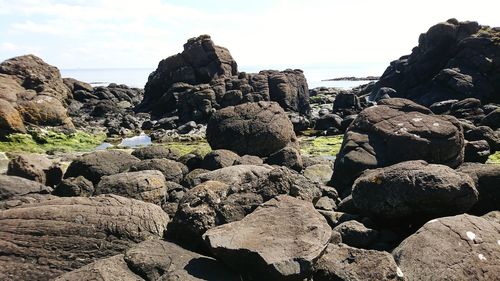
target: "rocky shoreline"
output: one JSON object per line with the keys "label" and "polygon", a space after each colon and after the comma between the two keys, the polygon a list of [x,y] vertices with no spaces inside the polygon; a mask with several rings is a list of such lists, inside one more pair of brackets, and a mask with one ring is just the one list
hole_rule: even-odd
{"label": "rocky shoreline", "polygon": [[[452,19],[434,26],[421,36],[411,54],[393,61],[378,80],[352,89],[321,88],[309,89],[302,70],[263,70],[257,73],[240,72],[228,49],[215,45],[208,34],[187,40],[182,52],[161,60],[143,89],[114,84],[99,88],[71,78],[62,78],[57,68],[30,54],[0,62],[0,274],[0,280],[409,280],[495,280],[500,274],[500,83],[500,29]],[[141,135],[151,137],[153,145],[94,150],[100,143]]]}
{"label": "rocky shoreline", "polygon": [[347,77],[340,77],[328,79],[322,80],[323,81],[377,81],[381,78],[378,76],[372,76],[358,77],[351,76]]}

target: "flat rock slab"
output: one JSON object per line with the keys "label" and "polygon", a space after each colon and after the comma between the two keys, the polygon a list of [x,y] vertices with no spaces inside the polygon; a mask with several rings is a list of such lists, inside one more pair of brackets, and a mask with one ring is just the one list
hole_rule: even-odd
{"label": "flat rock slab", "polygon": [[38,203],[26,204],[11,209],[0,211],[0,280],[47,280],[100,259],[121,253],[129,247],[151,237],[161,237],[169,221],[168,215],[157,205],[113,195],[104,195],[96,197],[68,197],[42,201]]}
{"label": "flat rock slab", "polygon": [[302,280],[311,274],[314,261],[319,257],[328,244],[331,234],[331,229],[323,216],[316,211],[311,203],[285,195],[281,195],[269,200],[243,219],[239,221],[227,224],[208,230],[203,236],[214,255],[238,271],[249,276],[250,280]]}
{"label": "flat rock slab", "polygon": [[404,280],[403,274],[395,262],[393,258],[389,253],[381,251],[358,249],[342,244],[330,244],[327,248],[325,252],[317,262],[315,266],[314,281],[328,281],[332,280],[351,281],[372,281],[395,280]]}
{"label": "flat rock slab", "polygon": [[457,216],[440,218],[429,221],[414,234],[403,241],[393,252],[393,256],[407,280],[498,280],[500,273],[500,224],[483,218],[467,215],[459,215]]}
{"label": "flat rock slab", "polygon": [[225,266],[220,262],[210,257],[204,256],[184,249],[175,244],[157,239],[142,242],[126,251],[124,255],[122,254],[114,256],[110,258],[102,259],[78,269],[67,273],[57,278],[56,281],[71,281],[75,280],[84,281],[98,280],[107,281],[121,280],[128,281],[142,280],[195,281],[203,280],[222,281],[241,281],[240,277]]}

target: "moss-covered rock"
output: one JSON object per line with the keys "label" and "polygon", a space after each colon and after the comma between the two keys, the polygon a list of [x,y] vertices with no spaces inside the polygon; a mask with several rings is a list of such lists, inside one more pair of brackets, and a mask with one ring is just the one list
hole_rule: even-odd
{"label": "moss-covered rock", "polygon": [[486,163],[493,164],[499,164],[500,166],[500,151],[498,151],[495,153],[490,155]]}
{"label": "moss-covered rock", "polygon": [[34,131],[25,134],[11,134],[6,136],[6,140],[0,142],[0,151],[9,152],[14,152],[18,151],[25,152],[44,153],[58,151],[89,151],[95,148],[105,140],[106,136],[105,134],[91,134],[80,131],[68,134],[44,130]]}
{"label": "moss-covered rock", "polygon": [[343,139],[343,135],[339,135],[335,136],[325,136],[311,137],[301,138],[300,141],[301,153],[306,155],[317,156],[321,155],[322,156],[335,156],[339,152]]}

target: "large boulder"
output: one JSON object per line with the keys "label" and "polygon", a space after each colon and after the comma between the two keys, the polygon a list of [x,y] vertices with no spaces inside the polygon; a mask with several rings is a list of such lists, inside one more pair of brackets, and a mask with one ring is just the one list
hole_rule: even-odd
{"label": "large boulder", "polygon": [[52,193],[54,195],[62,197],[70,197],[77,196],[88,197],[93,195],[95,190],[93,183],[89,181],[89,180],[82,176],[72,177],[64,179],[55,187]]}
{"label": "large boulder", "polygon": [[207,280],[233,281],[241,280],[239,276],[227,268],[221,263],[213,258],[201,255],[184,249],[172,243],[155,239],[142,242],[137,245],[130,248],[123,254],[117,255],[110,258],[102,259],[78,269],[67,273],[57,278],[56,281],[72,280],[89,281],[94,280],[111,281],[115,280],[134,281],[149,280],[147,281],[160,280],[196,281]]}
{"label": "large boulder", "polygon": [[24,125],[22,117],[13,105],[4,99],[0,99],[0,132],[1,138],[11,133],[23,133],[27,131]]}
{"label": "large boulder", "polygon": [[353,202],[357,209],[369,216],[384,220],[401,219],[426,219],[463,213],[470,209],[478,201],[478,194],[473,181],[468,175],[456,172],[445,165],[429,164],[422,160],[404,162],[382,168],[366,171],[355,181],[352,191]]}
{"label": "large boulder", "polygon": [[408,280],[496,280],[500,274],[500,251],[498,251],[499,243],[500,224],[483,218],[466,215],[440,218],[429,221],[414,234],[406,239],[392,252],[396,262]]}
{"label": "large boulder", "polygon": [[106,176],[124,172],[129,169],[131,165],[140,161],[139,159],[123,151],[117,150],[107,150],[103,151],[98,151],[86,154],[75,159],[69,166],[64,176],[64,178],[83,176],[89,180],[95,185],[100,181],[102,176]]}
{"label": "large boulder", "polygon": [[168,159],[175,160],[179,158],[180,156],[177,152],[164,146],[160,145],[152,145],[148,146],[142,147],[135,149],[132,153],[132,155],[142,160],[151,159]]}
{"label": "large boulder", "polygon": [[129,171],[134,172],[138,171],[151,170],[156,170],[161,172],[165,177],[166,181],[172,181],[177,183],[181,182],[185,173],[187,173],[188,168],[183,164],[172,160],[166,159],[147,159],[131,165]]}
{"label": "large boulder", "polygon": [[31,90],[51,96],[64,103],[70,96],[70,92],[66,85],[65,85],[57,68],[46,63],[41,59],[33,55],[25,55],[23,56],[15,57],[0,63],[0,73],[9,75],[17,81],[20,85],[26,89]]}
{"label": "large boulder", "polygon": [[74,125],[69,117],[66,109],[63,105],[61,101],[43,92],[30,100],[22,101],[19,102],[17,108],[23,118],[24,122],[44,126],[63,126],[69,128],[74,128]]}
{"label": "large boulder", "polygon": [[9,163],[7,173],[9,175],[17,176],[25,178],[36,181],[48,186],[53,186],[59,183],[63,175],[62,169],[52,161],[44,155],[38,154],[17,154]]}
{"label": "large boulder", "polygon": [[142,110],[147,111],[154,108],[154,104],[166,93],[175,82],[184,82],[193,85],[207,83],[216,78],[235,75],[237,74],[237,64],[232,57],[228,50],[224,47],[216,46],[208,35],[202,35],[198,37],[189,39],[185,45],[183,52],[172,56],[165,59],[160,62],[157,69],[151,73],[145,86],[145,92],[144,99],[140,107]]}
{"label": "large boulder", "polygon": [[500,210],[500,165],[473,163],[465,163],[457,169],[457,171],[468,175],[474,180],[476,188],[479,193],[479,200],[473,207],[470,212],[481,215],[491,211]]}
{"label": "large boulder", "polygon": [[485,104],[489,102],[500,103],[500,85],[498,78],[500,74],[500,35],[500,29],[480,25],[476,22],[459,22],[455,19],[451,19],[445,22],[432,26],[427,32],[420,35],[418,42],[418,46],[412,49],[412,53],[392,62],[380,78],[371,93],[373,97],[381,87],[391,87],[397,91],[390,97],[402,97],[411,99],[425,105],[430,105],[435,102],[453,99],[464,99],[470,97],[478,98]]}
{"label": "large boulder", "polygon": [[249,215],[240,221],[227,224],[208,230],[203,236],[213,254],[224,262],[245,275],[250,276],[251,280],[302,280],[312,275],[312,267],[315,261],[322,253],[328,244],[331,233],[331,229],[323,216],[316,211],[311,203],[290,197],[281,195],[265,203]]}
{"label": "large boulder", "polygon": [[359,249],[342,244],[329,244],[324,253],[316,263],[313,276],[315,281],[328,281],[332,280],[347,281],[360,281],[405,280],[404,275],[396,264],[393,258],[389,253],[380,251]]}
{"label": "large boulder", "polygon": [[296,138],[292,124],[283,110],[276,102],[259,102],[257,103],[247,103],[236,106],[230,106],[218,111],[210,118],[207,128],[207,139],[212,149],[227,149],[235,152],[241,155],[247,154],[261,156],[267,156],[283,148],[291,142],[296,142]]}
{"label": "large boulder", "polygon": [[341,148],[336,158],[331,184],[342,192],[344,196],[350,193],[351,186],[354,181],[364,170],[382,167],[409,160],[424,160],[430,163],[444,164],[455,168],[463,162],[464,152],[464,139],[461,125],[455,117],[431,115],[430,110],[404,99],[384,99],[382,105],[370,107],[362,111],[349,127],[344,137]]}
{"label": "large boulder", "polygon": [[312,202],[322,196],[322,192],[318,184],[309,181],[301,175],[286,168],[277,168],[273,169],[269,166],[237,165],[199,174],[193,177],[192,183],[197,185],[188,190],[179,202],[178,208],[169,228],[169,236],[174,239],[190,247],[196,248],[201,240],[201,235],[210,228],[227,223],[240,220],[257,208],[260,204],[281,194],[286,194]]}
{"label": "large boulder", "polygon": [[98,259],[115,255],[121,253],[134,244],[153,237],[161,238],[169,221],[168,217],[159,206],[114,195],[106,195],[91,198],[75,197],[59,198],[21,206],[0,212],[0,235],[1,239],[0,256],[0,280],[47,280],[90,263]]}
{"label": "large boulder", "polygon": [[308,114],[310,110],[309,101],[309,91],[307,82],[302,70],[294,70],[288,69],[282,72],[276,71],[262,71],[258,74],[266,74],[268,77],[270,100],[279,103],[281,107],[287,111],[295,111],[304,114]]}
{"label": "large boulder", "polygon": [[102,177],[95,189],[95,195],[106,194],[115,194],[130,198],[138,199],[143,201],[160,205],[164,199],[166,194],[166,183],[165,176],[160,171],[152,170],[143,170],[145,171],[127,172]]}

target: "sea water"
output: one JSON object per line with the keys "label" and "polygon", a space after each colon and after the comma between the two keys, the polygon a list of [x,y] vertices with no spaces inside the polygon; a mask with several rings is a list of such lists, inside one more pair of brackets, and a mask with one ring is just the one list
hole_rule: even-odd
{"label": "sea water", "polygon": [[[111,83],[124,84],[130,87],[143,88],[147,81],[150,73],[155,69],[151,68],[123,68],[121,69],[112,68],[108,69],[61,69],[62,77],[70,77],[90,84],[93,86],[106,86]],[[343,67],[302,67],[310,89],[318,87],[327,87],[350,88],[365,84],[371,81],[322,81],[337,77],[379,75],[384,70],[376,67],[369,68]],[[239,67],[239,71],[244,71],[248,73],[255,73],[263,68],[254,67]],[[269,69],[275,69],[284,70],[283,66]]]}

